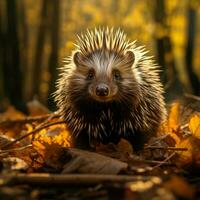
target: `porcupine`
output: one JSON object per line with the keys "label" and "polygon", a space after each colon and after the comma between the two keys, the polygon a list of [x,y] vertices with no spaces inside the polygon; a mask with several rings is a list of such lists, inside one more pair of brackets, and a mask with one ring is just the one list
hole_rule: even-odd
{"label": "porcupine", "polygon": [[159,70],[152,57],[148,56],[144,47],[137,47],[135,43],[128,40],[126,34],[120,29],[101,28],[93,30],[87,30],[85,34],[78,36],[76,48],[69,57],[65,60],[65,64],[60,70],[60,76],[57,83],[57,89],[55,93],[55,98],[58,107],[61,114],[66,120],[67,125],[72,135],[75,145],[80,148],[89,148],[91,141],[93,142],[106,144],[110,142],[117,144],[121,138],[127,139],[132,145],[135,151],[141,150],[146,142],[153,136],[155,136],[160,123],[164,120],[166,111],[163,95],[163,87],[159,78]]}

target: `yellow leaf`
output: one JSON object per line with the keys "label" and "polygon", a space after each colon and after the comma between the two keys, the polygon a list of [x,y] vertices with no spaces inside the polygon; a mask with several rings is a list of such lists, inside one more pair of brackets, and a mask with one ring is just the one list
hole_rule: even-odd
{"label": "yellow leaf", "polygon": [[180,131],[180,121],[179,123],[180,119],[179,120],[180,116],[179,115],[180,111],[180,103],[178,102],[176,102],[172,104],[169,114],[166,127],[166,133],[170,134],[170,136],[174,139],[176,143],[179,143],[180,141],[179,133]]}
{"label": "yellow leaf", "polygon": [[193,135],[199,139],[200,139],[200,115],[194,115],[190,120],[189,125],[189,129]]}
{"label": "yellow leaf", "polygon": [[38,154],[39,155],[41,155],[43,159],[42,160],[41,162],[44,166],[44,164],[56,168],[60,168],[62,165],[62,159],[61,159],[63,154],[65,150],[65,148],[64,148],[58,144],[57,143],[53,143],[49,137],[39,141],[33,141],[32,143],[34,148]]}
{"label": "yellow leaf", "polygon": [[178,159],[175,160],[177,161],[175,161],[177,165],[182,166],[187,166],[191,165],[191,164],[193,161],[193,147],[190,136],[189,138],[187,138],[183,140],[178,144],[177,143],[176,148],[187,148],[187,150],[182,152],[178,152]]}
{"label": "yellow leaf", "polygon": [[179,152],[178,151],[178,156],[175,162],[176,162],[176,164],[185,168],[191,169],[189,168],[194,167],[195,167],[199,169],[200,165],[200,140],[192,135],[191,135],[186,138],[181,140],[181,142],[175,146],[178,148],[187,148],[187,151]]}
{"label": "yellow leaf", "polygon": [[62,162],[60,160],[66,148],[72,146],[71,138],[69,133],[65,125],[63,124],[58,124],[60,125],[55,125],[50,127],[47,129],[43,129],[38,133],[35,135],[34,140],[32,143],[34,148],[39,155],[43,157],[42,163],[44,163],[49,166],[56,168],[60,168],[62,166]]}
{"label": "yellow leaf", "polygon": [[171,130],[176,130],[179,126],[179,119],[180,103],[178,102],[174,102],[176,103],[173,103],[171,108],[170,110],[168,122],[168,128]]}

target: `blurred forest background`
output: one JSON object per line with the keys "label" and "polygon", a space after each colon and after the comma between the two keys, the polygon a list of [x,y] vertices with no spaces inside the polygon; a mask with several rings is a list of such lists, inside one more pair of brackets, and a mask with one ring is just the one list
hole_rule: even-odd
{"label": "blurred forest background", "polygon": [[138,45],[144,45],[150,50],[150,54],[154,55],[162,70],[161,77],[166,89],[166,99],[169,100],[179,97],[185,93],[189,93],[195,95],[200,95],[200,0],[0,0],[0,111],[4,110],[9,104],[13,105],[19,109],[25,110],[26,102],[36,98],[50,108],[55,110],[55,106],[52,95],[55,89],[55,83],[58,73],[57,68],[62,65],[62,59],[70,54],[73,47],[73,43],[76,39],[76,35],[88,28],[103,26],[121,27],[127,34],[130,39],[138,41]]}

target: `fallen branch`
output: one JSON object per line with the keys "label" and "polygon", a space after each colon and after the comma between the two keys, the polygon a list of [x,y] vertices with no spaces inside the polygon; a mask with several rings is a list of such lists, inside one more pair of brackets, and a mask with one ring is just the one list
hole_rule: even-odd
{"label": "fallen branch", "polygon": [[186,128],[188,128],[189,124],[187,123],[181,126],[180,127],[181,131],[182,130]]}
{"label": "fallen branch", "polygon": [[155,146],[148,146],[144,148],[147,149],[156,149],[167,150],[180,151],[186,151],[189,149],[185,148],[181,148],[173,147],[169,147]]}
{"label": "fallen branch", "polygon": [[55,112],[55,113],[48,114],[41,116],[39,116],[27,117],[23,119],[11,120],[1,121],[0,123],[0,127],[8,127],[12,126],[16,124],[23,124],[35,122],[38,122],[48,119],[49,117],[54,118],[58,118],[61,116]]}
{"label": "fallen branch", "polygon": [[32,147],[32,144],[27,145],[22,147],[16,148],[5,150],[0,150],[0,155],[6,153],[14,152],[18,151],[22,151],[27,148]]}
{"label": "fallen branch", "polygon": [[40,126],[37,128],[36,128],[32,131],[26,134],[21,136],[10,142],[9,142],[1,147],[2,151],[3,150],[11,146],[17,142],[29,136],[30,135],[34,134],[39,131],[46,128],[51,126],[53,125],[65,123],[67,122],[63,120],[61,121],[57,121],[53,122]]}
{"label": "fallen branch", "polygon": [[183,95],[188,98],[194,99],[195,100],[200,101],[200,97],[198,96],[186,93]]}
{"label": "fallen branch", "polygon": [[173,152],[172,154],[167,157],[167,158],[162,161],[160,161],[162,162],[157,165],[153,167],[152,166],[152,170],[159,167],[163,165],[174,156],[176,155],[176,152]]}
{"label": "fallen branch", "polygon": [[163,135],[162,135],[156,138],[154,142],[150,144],[152,145],[151,146],[161,143],[159,142],[162,141],[168,137],[169,135],[170,134],[165,134]]}
{"label": "fallen branch", "polygon": [[4,175],[0,175],[0,180],[1,186],[3,185],[24,184],[29,184],[46,185],[44,186],[51,185],[58,185],[62,184],[77,185],[88,185],[104,183],[121,183],[137,181],[146,181],[152,178],[153,177],[143,176],[144,177],[140,176],[118,175],[109,175],[89,174],[49,174],[36,173],[32,174],[18,174],[14,175],[10,174]]}
{"label": "fallen branch", "polygon": [[142,161],[145,162],[145,163],[154,165],[157,164],[155,165],[160,164],[167,166],[172,166],[175,164],[171,163],[162,161],[158,161],[154,160],[156,161],[152,160],[146,160]]}

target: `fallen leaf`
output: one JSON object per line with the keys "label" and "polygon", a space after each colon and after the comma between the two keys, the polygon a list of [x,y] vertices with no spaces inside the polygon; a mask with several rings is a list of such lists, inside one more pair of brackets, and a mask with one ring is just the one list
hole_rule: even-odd
{"label": "fallen leaf", "polygon": [[8,120],[14,120],[23,119],[27,116],[26,115],[16,109],[12,106],[9,106],[7,110],[6,111],[6,112],[0,114],[0,122]]}
{"label": "fallen leaf", "polygon": [[54,168],[59,169],[63,166],[62,158],[63,154],[63,149],[67,147],[71,147],[72,146],[70,137],[69,133],[66,128],[66,126],[62,124],[63,125],[56,125],[52,126],[47,129],[43,129],[38,133],[34,136],[34,141],[32,141],[33,147],[38,153],[38,154],[42,156],[43,160],[43,164]]}
{"label": "fallen leaf", "polygon": [[28,111],[30,116],[36,116],[40,115],[49,114],[50,112],[50,111],[47,107],[42,104],[36,99],[33,100],[27,103]]}
{"label": "fallen leaf", "polygon": [[10,157],[2,159],[3,166],[3,170],[7,171],[8,173],[8,171],[17,170],[23,170],[23,171],[27,170],[29,166],[28,165],[25,161],[17,157]]}
{"label": "fallen leaf", "polygon": [[114,158],[116,158],[122,161],[126,161],[129,156],[129,155],[133,153],[133,149],[131,144],[126,140],[125,139],[121,139],[119,143],[116,145],[112,143],[106,144],[108,145],[101,144],[95,147],[95,152],[107,156]]}
{"label": "fallen leaf", "polygon": [[58,124],[60,125],[55,125],[50,127],[46,129],[43,129],[37,133],[34,137],[34,141],[40,142],[41,144],[46,145],[44,144],[48,145],[48,149],[51,150],[50,148],[51,144],[57,144],[61,146],[62,147],[72,147],[70,134],[65,125],[66,124]]}
{"label": "fallen leaf", "polygon": [[157,135],[160,136],[167,134],[169,135],[165,141],[170,146],[174,146],[175,144],[180,142],[180,136],[182,136],[182,133],[180,127],[180,102],[177,101],[172,104],[171,104],[168,116],[166,120],[160,126],[158,130]]}
{"label": "fallen leaf", "polygon": [[195,195],[194,191],[195,192],[193,187],[188,183],[187,182],[186,180],[181,177],[176,176],[172,176],[168,181],[164,183],[164,187],[171,191],[177,196],[180,198],[187,199],[194,199],[194,193]]}
{"label": "fallen leaf", "polygon": [[193,161],[193,156],[192,158],[193,152],[193,146],[191,140],[191,138],[188,138],[184,139],[180,142],[177,144],[176,145],[177,148],[187,148],[187,151],[179,152],[177,152],[178,157],[176,158],[174,162],[179,166],[182,167],[187,167],[191,165]]}
{"label": "fallen leaf", "polygon": [[195,115],[192,117],[191,118],[189,122],[189,129],[194,136],[200,139],[200,115]]}
{"label": "fallen leaf", "polygon": [[169,114],[168,121],[168,132],[170,132],[170,133],[177,130],[180,124],[179,125],[180,119],[179,113],[180,111],[180,103],[178,102],[176,102],[172,104],[171,107]]}
{"label": "fallen leaf", "polygon": [[66,153],[69,160],[65,165],[62,173],[74,173],[74,172],[78,173],[82,173],[101,174],[117,174],[128,167],[128,164],[124,162],[118,161],[120,160],[115,159],[105,156],[92,152],[76,149],[72,148],[68,148]]}
{"label": "fallen leaf", "polygon": [[0,150],[2,146],[14,140],[13,139],[13,138],[8,137],[5,135],[0,135]]}
{"label": "fallen leaf", "polygon": [[177,152],[178,157],[176,158],[175,162],[178,166],[186,169],[190,171],[196,170],[196,169],[200,168],[200,148],[200,139],[197,138],[193,136],[188,136],[187,138],[183,139],[180,143],[175,146],[178,148],[185,148],[189,149],[187,151]]}

